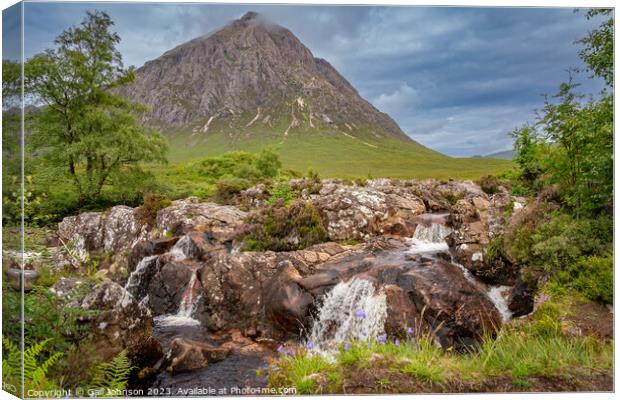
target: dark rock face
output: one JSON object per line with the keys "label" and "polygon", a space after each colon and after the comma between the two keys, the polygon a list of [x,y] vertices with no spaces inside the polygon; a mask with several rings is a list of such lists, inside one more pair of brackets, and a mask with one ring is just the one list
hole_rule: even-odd
{"label": "dark rock face", "polygon": [[121,93],[130,99],[148,105],[150,112],[145,116],[148,123],[192,127],[195,134],[211,132],[219,125],[234,125],[241,129],[252,126],[261,126],[268,129],[282,122],[288,127],[282,135],[304,126],[308,128],[331,127],[354,136],[359,128],[370,128],[376,137],[395,137],[404,141],[411,141],[391,118],[360,97],[358,93],[327,61],[317,58],[288,30],[265,20],[261,16],[248,13],[242,18],[234,21],[215,33],[197,38],[168,51],[158,58],[148,62],[137,70],[137,79],[129,85],[120,89]]}
{"label": "dark rock face", "polygon": [[167,238],[148,240],[141,241],[135,244],[131,250],[128,259],[128,271],[133,272],[138,263],[148,256],[159,255],[164,253],[170,250],[174,244],[179,240],[178,236],[173,238]]}
{"label": "dark rock face", "polygon": [[528,283],[524,282],[520,276],[516,284],[511,293],[508,304],[509,309],[513,312],[513,316],[516,317],[526,315],[530,313],[534,310],[534,298],[535,292]]}

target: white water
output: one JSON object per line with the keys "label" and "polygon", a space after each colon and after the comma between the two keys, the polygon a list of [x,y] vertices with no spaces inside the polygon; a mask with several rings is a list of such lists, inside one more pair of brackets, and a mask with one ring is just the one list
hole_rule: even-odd
{"label": "white water", "polygon": [[137,265],[135,270],[131,273],[125,286],[125,288],[132,296],[136,297],[136,293],[137,289],[141,287],[143,283],[142,279],[149,266],[150,266],[152,261],[159,257],[156,255],[152,256],[148,256],[142,259]]}
{"label": "white water", "polygon": [[183,326],[200,325],[199,321],[193,318],[193,315],[199,303],[201,296],[196,294],[199,292],[200,283],[197,277],[196,271],[193,271],[192,275],[188,284],[187,285],[182,297],[177,314],[173,315],[161,315],[154,318],[156,323],[161,326]]}
{"label": "white water", "polygon": [[189,258],[193,256],[191,247],[192,243],[188,236],[184,236],[178,240],[168,253],[173,256],[173,261],[181,261],[185,259]]}
{"label": "white water", "polygon": [[355,278],[347,282],[340,282],[326,294],[313,325],[309,339],[313,344],[313,350],[328,354],[330,347],[356,339],[361,340],[377,337],[384,333],[384,326],[387,315],[387,303],[385,294],[381,291],[376,292],[373,283],[367,280]]}
{"label": "white water", "polygon": [[508,286],[491,286],[488,291],[487,294],[489,298],[493,303],[500,314],[503,322],[509,321],[512,317],[512,313],[509,308],[505,296],[502,294],[512,288]]}
{"label": "white water", "polygon": [[[434,223],[427,227],[420,225],[417,226],[409,248],[408,253],[412,254],[431,253],[435,252],[449,251],[449,246],[444,239],[452,232],[451,229],[441,224]],[[486,292],[488,298],[493,304],[501,316],[503,322],[509,321],[512,317],[512,313],[509,309],[506,297],[502,294],[511,288],[508,286],[489,286],[479,281],[462,265],[453,261],[453,264],[457,265],[467,280],[474,284]]]}

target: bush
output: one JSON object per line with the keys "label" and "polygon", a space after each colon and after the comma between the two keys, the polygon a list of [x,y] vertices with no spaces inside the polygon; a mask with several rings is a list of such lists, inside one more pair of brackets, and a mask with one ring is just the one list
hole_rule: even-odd
{"label": "bush", "polygon": [[482,177],[476,182],[481,188],[484,192],[490,195],[500,192],[500,187],[503,186],[505,187],[508,186],[508,182],[501,180],[497,177],[492,175],[487,175]]}
{"label": "bush", "polygon": [[155,224],[157,213],[160,210],[170,206],[172,202],[167,196],[161,194],[153,193],[148,193],[144,194],[143,200],[143,204],[136,211],[136,216],[138,220],[145,224],[152,226]]}
{"label": "bush", "polygon": [[270,196],[266,203],[273,205],[280,201],[286,206],[293,200],[297,197],[298,193],[292,189],[288,181],[282,181],[277,183],[270,191]]}
{"label": "bush", "polygon": [[311,202],[297,200],[287,207],[281,199],[276,204],[269,206],[258,213],[250,215],[247,221],[248,225],[236,236],[242,243],[242,249],[246,251],[290,251],[302,249],[312,245],[326,241],[328,237],[323,221],[318,212]]}
{"label": "bush", "polygon": [[586,298],[600,303],[613,304],[613,256],[610,254],[602,257],[596,256],[586,257],[582,258],[567,268],[567,273],[560,275],[559,279],[560,283],[572,288],[583,294]]}
{"label": "bush", "polygon": [[252,183],[246,179],[236,177],[232,176],[226,176],[219,180],[216,184],[216,189],[214,197],[216,202],[223,204],[230,204],[236,195],[237,195],[242,191],[250,187]]}

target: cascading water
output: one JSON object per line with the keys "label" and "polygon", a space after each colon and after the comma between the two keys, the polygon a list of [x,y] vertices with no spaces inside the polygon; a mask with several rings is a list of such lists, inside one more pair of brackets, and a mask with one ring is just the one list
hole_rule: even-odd
{"label": "cascading water", "polygon": [[[418,225],[414,233],[408,253],[413,254],[434,253],[439,252],[448,251],[449,247],[445,239],[452,231],[449,227],[438,223],[432,223],[428,226]],[[507,286],[489,286],[479,281],[463,265],[456,263],[453,259],[452,263],[458,266],[462,271],[466,279],[479,287],[485,291],[488,297],[500,314],[503,321],[505,322],[511,319],[512,315],[507,303],[506,298],[503,294],[511,288]]]}
{"label": "cascading water", "polygon": [[385,293],[376,291],[373,283],[364,279],[353,279],[347,282],[341,282],[334,286],[331,291],[326,294],[313,325],[309,340],[313,343],[314,351],[328,353],[331,346],[353,340],[366,340],[383,334],[385,321],[387,317],[387,303]]}
{"label": "cascading water", "polygon": [[139,301],[144,297],[144,294],[140,292],[144,291],[144,278],[152,264],[159,257],[156,255],[152,256],[148,256],[142,259],[137,265],[135,270],[131,273],[125,286],[125,289],[135,298]]}
{"label": "cascading water", "polygon": [[194,255],[193,244],[188,236],[184,236],[178,240],[168,253],[172,256],[175,261],[181,261],[187,258],[191,258]]}
{"label": "cascading water", "polygon": [[173,315],[161,315],[154,318],[155,322],[161,326],[183,326],[200,325],[199,321],[193,318],[193,315],[201,299],[199,293],[201,284],[197,277],[197,272],[194,270],[182,296],[177,313]]}

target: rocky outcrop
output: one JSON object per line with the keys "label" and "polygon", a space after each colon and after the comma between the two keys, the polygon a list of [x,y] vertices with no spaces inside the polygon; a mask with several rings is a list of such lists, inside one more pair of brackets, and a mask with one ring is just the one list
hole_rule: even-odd
{"label": "rocky outcrop", "polygon": [[170,233],[174,235],[181,235],[190,231],[197,231],[206,232],[213,238],[221,242],[232,240],[236,228],[241,224],[247,213],[232,206],[224,206],[213,203],[205,202],[201,202],[195,197],[182,200],[174,201],[171,206],[159,211],[156,220],[156,226],[163,234]]}
{"label": "rocky outcrop", "polygon": [[104,212],[89,212],[65,218],[58,224],[58,235],[67,244],[71,241],[73,251],[77,256],[83,259],[87,258],[89,252],[104,251],[116,254],[129,249],[139,241],[148,238],[148,228],[136,216],[135,209],[125,206],[116,206]]}
{"label": "rocky outcrop", "polygon": [[92,326],[91,330],[93,343],[98,350],[98,355],[104,360],[109,360],[125,349],[134,365],[142,367],[154,365],[162,356],[161,345],[152,337],[153,323],[150,310],[135,300],[124,288],[110,280],[106,280],[93,288],[91,292],[79,302],[79,306],[86,310],[97,311],[92,317],[84,317],[81,323],[88,323]]}
{"label": "rocky outcrop", "polygon": [[227,348],[214,346],[201,342],[181,337],[172,340],[170,347],[165,356],[164,363],[166,370],[170,373],[176,373],[185,372],[197,369],[206,368],[211,363],[221,361],[226,358],[231,351]]}
{"label": "rocky outcrop", "polygon": [[318,195],[313,196],[313,202],[322,215],[327,227],[330,240],[366,239],[373,235],[378,235],[386,233],[398,233],[404,236],[411,236],[413,227],[407,222],[413,217],[426,211],[423,201],[413,195],[404,196],[396,192],[388,192],[370,187],[349,186],[332,183],[323,185]]}

